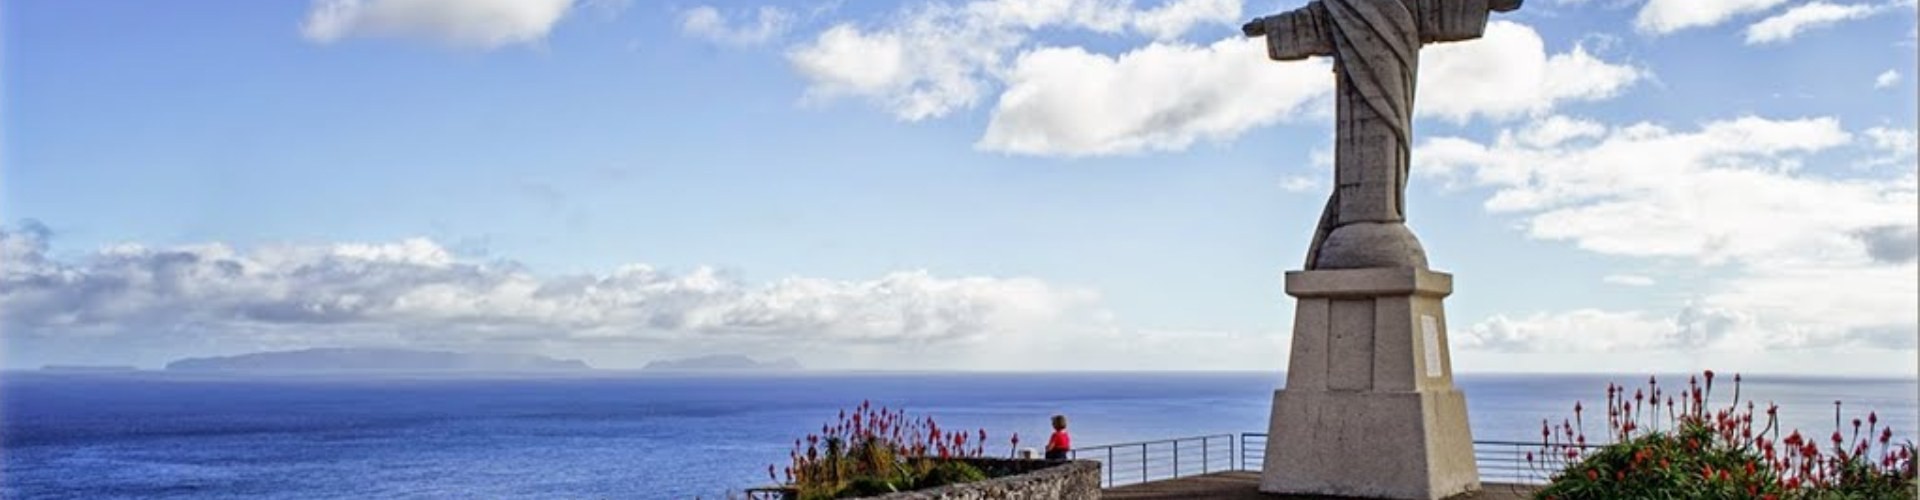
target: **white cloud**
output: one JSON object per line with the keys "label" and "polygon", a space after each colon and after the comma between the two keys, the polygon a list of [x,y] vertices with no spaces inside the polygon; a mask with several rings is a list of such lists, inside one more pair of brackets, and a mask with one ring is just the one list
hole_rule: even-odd
{"label": "white cloud", "polygon": [[1641,287],[1654,285],[1656,282],[1653,278],[1640,275],[1630,275],[1617,274],[1613,275],[1608,275],[1603,278],[1604,283]]}
{"label": "white cloud", "polygon": [[863,27],[850,23],[836,24],[787,52],[789,63],[809,82],[805,102],[820,103],[843,98],[862,98],[908,122],[934,118],[976,105],[1006,68],[1007,60],[1028,42],[1030,33],[1046,29],[1074,29],[1106,34],[1139,34],[1170,41],[1198,26],[1215,23],[1229,25],[1238,21],[1240,2],[1231,0],[1175,0],[1147,10],[1136,9],[1128,2],[1109,0],[981,0],[963,4],[939,3],[915,4],[888,18],[888,22],[876,27]]}
{"label": "white cloud", "polygon": [[706,267],[674,273],[638,263],[591,275],[540,276],[507,259],[479,262],[463,258],[427,239],[412,239],[390,243],[272,246],[243,250],[219,243],[160,248],[128,243],[83,253],[52,252],[46,227],[30,221],[14,230],[0,229],[0,333],[15,352],[67,351],[72,353],[33,362],[159,364],[176,357],[313,347],[382,346],[501,352],[534,352],[586,360],[600,368],[635,367],[649,360],[721,352],[771,358],[796,357],[811,369],[1248,369],[1277,370],[1286,358],[1285,334],[1271,331],[1173,330],[1115,326],[1094,292],[1029,278],[942,277],[923,271],[900,271],[861,281],[793,277],[753,285]]}
{"label": "white cloud", "polygon": [[1580,44],[1567,52],[1548,56],[1541,36],[1531,27],[1512,22],[1496,20],[1489,23],[1483,39],[1465,42],[1434,44],[1423,49],[1419,74],[1418,91],[1422,98],[1416,100],[1415,114],[1463,122],[1477,115],[1497,119],[1545,113],[1561,102],[1601,100],[1615,96],[1647,75],[1646,71],[1626,64],[1609,63],[1594,57]]}
{"label": "white cloud", "polygon": [[1861,132],[1867,140],[1867,144],[1875,153],[1866,163],[1870,166],[1890,165],[1909,168],[1913,167],[1916,156],[1920,151],[1920,135],[1913,130],[1884,127],[1874,127]]}
{"label": "white cloud", "polygon": [[502,338],[580,343],[718,336],[774,339],[792,346],[812,342],[929,344],[1032,333],[1095,299],[1091,292],[1055,286],[1032,278],[938,277],[924,271],[900,271],[860,282],[794,277],[753,286],[704,267],[678,274],[643,265],[629,265],[604,274],[542,277],[511,262],[468,263],[427,239],[412,239],[396,243],[266,247],[243,252],[221,244],[158,248],[124,244],[69,259],[55,259],[48,254],[47,231],[31,229],[0,233],[0,319],[8,336],[40,338],[82,336],[125,338],[176,336],[174,344],[210,339],[245,345],[273,341],[294,346],[348,344],[398,336],[403,343],[478,343]]}
{"label": "white cloud", "polygon": [[[1173,0],[1145,10],[1117,0],[1056,0],[1037,2],[982,0],[964,4],[916,3],[875,28],[841,22],[787,52],[789,62],[809,83],[803,102],[817,104],[844,98],[860,98],[907,122],[936,118],[973,106],[999,88],[987,129],[975,146],[983,150],[1027,155],[1075,157],[1183,150],[1198,142],[1228,140],[1249,129],[1291,118],[1332,89],[1328,58],[1278,64],[1265,58],[1260,40],[1235,36],[1202,46],[1178,39],[1198,26],[1238,23],[1241,2],[1229,0]],[[1612,98],[1648,75],[1644,69],[1597,58],[1582,44],[1560,54],[1549,54],[1537,32],[1523,24],[1494,20],[1481,41],[1424,48],[1419,82],[1423,94],[1446,96],[1417,100],[1416,114],[1464,122],[1475,117],[1502,119],[1545,114],[1561,103]],[[1110,55],[1078,46],[1033,46],[1030,35],[1045,29],[1075,29],[1107,34],[1133,34],[1153,38],[1152,42]]]}
{"label": "white cloud", "polygon": [[789,63],[811,83],[806,92],[806,102],[821,103],[844,97],[862,97],[905,121],[915,121],[943,116],[957,109],[972,107],[985,90],[988,70],[997,66],[1004,53],[1019,43],[1019,36],[1011,32],[967,32],[965,26],[946,26],[934,18],[925,18],[912,25],[894,30],[866,31],[845,23],[824,31],[812,41],[788,52]]}
{"label": "white cloud", "polygon": [[1765,11],[1787,2],[1787,0],[1649,0],[1639,12],[1635,20],[1636,30],[1656,35],[1670,33],[1686,29],[1713,26],[1737,16]]}
{"label": "white cloud", "polygon": [[1879,89],[1889,88],[1895,85],[1901,80],[1901,75],[1897,70],[1889,69],[1877,76],[1874,81],[1874,88]]}
{"label": "white cloud", "polygon": [[1172,40],[1197,27],[1212,25],[1232,25],[1241,20],[1242,2],[1238,0],[1173,0],[1155,8],[1133,13],[1131,24],[1135,30],[1151,36],[1158,40]]}
{"label": "white cloud", "polygon": [[1539,313],[1518,317],[1497,315],[1453,333],[1451,337],[1456,347],[1465,350],[1563,352],[1597,352],[1630,351],[1702,346],[1703,333],[1687,329],[1673,318],[1663,318],[1638,312],[1605,311],[1594,309],[1579,309],[1560,313]]}
{"label": "white cloud", "polygon": [[749,23],[738,25],[731,22],[716,8],[709,6],[699,6],[681,13],[681,31],[688,35],[716,43],[738,46],[749,46],[763,44],[782,34],[791,26],[793,15],[787,11],[776,7],[764,6],[756,10],[756,17]]}
{"label": "white cloud", "polygon": [[1832,25],[1843,21],[1867,17],[1877,12],[1881,8],[1864,4],[1841,5],[1819,1],[1815,1],[1803,5],[1797,6],[1782,13],[1765,19],[1749,26],[1746,31],[1746,43],[1750,45],[1785,42],[1806,31]]}
{"label": "white cloud", "polygon": [[978,147],[985,150],[1033,155],[1084,156],[1184,149],[1196,141],[1229,139],[1255,126],[1271,123],[1301,110],[1310,101],[1331,91],[1328,67],[1323,61],[1278,65],[1266,60],[1260,41],[1234,37],[1206,46],[1154,43],[1116,57],[1090,53],[1078,47],[1046,47],[1023,53],[1007,76],[1007,88],[1001,95]]}
{"label": "white cloud", "polygon": [[[1281,64],[1266,59],[1260,40],[1235,37],[1206,46],[1155,43],[1113,57],[1076,47],[1047,47],[1025,52],[1004,75],[1006,87],[993,110],[986,132],[976,146],[985,150],[1031,155],[1072,157],[1183,150],[1200,141],[1231,139],[1252,128],[1292,118],[1319,108],[1311,104],[1334,90],[1327,58]],[[1531,27],[1497,20],[1489,25],[1484,41],[1429,46],[1422,57],[1419,92],[1430,97],[1416,100],[1416,115],[1462,121],[1477,117],[1501,119],[1544,113],[1562,102],[1611,98],[1643,77],[1644,70],[1598,60],[1579,47],[1549,57],[1539,36]]]}
{"label": "white cloud", "polygon": [[[1880,276],[1838,276],[1848,282],[1867,285],[1880,295],[1860,294],[1834,298],[1828,294],[1806,293],[1808,289],[1820,289],[1835,276],[1787,278],[1771,276],[1729,281],[1700,303],[1684,305],[1672,314],[1584,309],[1519,316],[1495,315],[1454,334],[1456,348],[1477,351],[1580,353],[1677,352],[1699,357],[1725,357],[1729,353],[1762,353],[1788,349],[1913,350],[1915,339],[1913,269],[1886,268]],[[1878,298],[1863,304],[1858,298]]]}
{"label": "white cloud", "polygon": [[1110,34],[1130,32],[1163,40],[1176,38],[1195,28],[1208,25],[1232,26],[1241,21],[1242,0],[1167,0],[1152,8],[1141,9],[1128,0],[976,0],[957,7],[967,16],[969,24],[1031,30],[1050,28],[1075,28]]}
{"label": "white cloud", "polygon": [[1913,263],[1914,239],[1913,226],[1888,226],[1887,242],[1905,245],[1888,258],[1903,259],[1905,263],[1877,262],[1873,265],[1808,261],[1749,267],[1740,275],[1715,285],[1700,300],[1702,306],[1745,313],[1756,321],[1727,348],[1799,348],[1848,344],[1870,347],[1913,349],[1914,338],[1920,335],[1920,326],[1916,326],[1916,301],[1920,301],[1920,286],[1913,277],[1920,271]]}
{"label": "white cloud", "polygon": [[319,43],[331,43],[347,37],[399,37],[431,39],[454,46],[486,49],[541,40],[573,5],[573,0],[314,0],[301,27],[301,33],[309,40]]}
{"label": "white cloud", "polygon": [[1605,125],[1597,122],[1556,115],[1531,122],[1530,126],[1518,131],[1514,137],[1520,143],[1531,147],[1546,148],[1556,146],[1569,141],[1595,138],[1605,135],[1607,129]]}
{"label": "white cloud", "polygon": [[[1711,281],[1670,316],[1646,311],[1573,311],[1524,317],[1497,316],[1480,325],[1481,345],[1509,349],[1637,349],[1688,345],[1727,350],[1836,344],[1910,350],[1920,289],[1915,283],[1920,204],[1915,175],[1906,170],[1886,176],[1835,175],[1834,166],[1808,167],[1805,162],[1853,151],[1869,155],[1891,148],[1907,148],[1908,132],[1881,128],[1850,135],[1832,118],[1772,119],[1749,117],[1707,123],[1687,132],[1648,123],[1594,129],[1590,122],[1555,117],[1501,132],[1489,145],[1452,137],[1426,141],[1413,153],[1426,168],[1418,173],[1488,188],[1487,211],[1520,214],[1529,237],[1570,242],[1583,250],[1618,256],[1686,260],[1722,268],[1730,277]],[[1583,329],[1608,333],[1609,341],[1558,338]],[[1538,134],[1544,128],[1579,130],[1579,134]]]}
{"label": "white cloud", "polygon": [[1320,176],[1297,175],[1287,177],[1281,180],[1279,185],[1284,191],[1298,193],[1316,191],[1324,189],[1324,186]]}

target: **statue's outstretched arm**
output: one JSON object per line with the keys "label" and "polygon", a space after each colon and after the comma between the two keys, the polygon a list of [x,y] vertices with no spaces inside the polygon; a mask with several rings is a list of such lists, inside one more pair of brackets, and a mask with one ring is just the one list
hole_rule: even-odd
{"label": "statue's outstretched arm", "polygon": [[1304,59],[1308,57],[1334,55],[1334,41],[1324,9],[1319,0],[1315,0],[1295,10],[1253,19],[1241,27],[1247,37],[1265,37],[1270,59],[1283,61]]}

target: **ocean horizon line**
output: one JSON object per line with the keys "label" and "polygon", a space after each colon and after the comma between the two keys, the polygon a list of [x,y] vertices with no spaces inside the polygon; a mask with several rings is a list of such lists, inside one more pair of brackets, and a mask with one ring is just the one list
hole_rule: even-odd
{"label": "ocean horizon line", "polygon": [[[189,377],[218,378],[229,376],[268,376],[334,378],[426,377],[433,378],[594,378],[610,376],[680,378],[692,377],[729,378],[748,378],[766,376],[912,376],[965,375],[989,376],[1156,375],[1287,375],[1285,370],[1235,369],[1070,369],[1048,370],[951,369],[836,369],[766,370],[670,370],[635,368],[596,368],[540,370],[171,370],[163,368],[117,367],[105,369],[51,365],[37,368],[0,367],[0,376],[25,375],[54,375],[95,376],[168,374]],[[1653,377],[1660,380],[1673,380],[1699,376],[1705,371],[1692,372],[1494,371],[1456,371],[1453,377],[1461,378],[1531,376],[1565,378],[1622,377]],[[1819,380],[1905,381],[1920,383],[1920,373],[1834,373],[1744,372],[1715,370],[1725,384],[1735,373],[1744,378]]]}

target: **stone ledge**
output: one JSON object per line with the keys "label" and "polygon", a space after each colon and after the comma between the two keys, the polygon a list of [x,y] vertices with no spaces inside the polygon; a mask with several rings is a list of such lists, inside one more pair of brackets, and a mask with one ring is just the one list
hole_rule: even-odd
{"label": "stone ledge", "polygon": [[1297,298],[1340,297],[1371,297],[1401,295],[1414,295],[1444,297],[1452,293],[1452,276],[1447,273],[1407,267],[1395,268],[1344,269],[1334,270],[1288,271],[1285,276],[1286,293]]}
{"label": "stone ledge", "polygon": [[1098,500],[1101,494],[1100,463],[1092,460],[1054,461],[975,458],[960,460],[985,470],[992,468],[1022,470],[1022,473],[974,482],[957,484],[928,489],[900,492],[866,498],[870,500],[933,500],[1042,499],[1082,500]]}

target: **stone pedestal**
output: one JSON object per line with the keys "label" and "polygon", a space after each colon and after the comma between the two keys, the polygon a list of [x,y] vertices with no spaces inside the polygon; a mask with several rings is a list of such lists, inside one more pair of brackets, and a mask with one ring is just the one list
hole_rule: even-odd
{"label": "stone pedestal", "polygon": [[1464,396],[1453,384],[1442,299],[1451,293],[1451,275],[1415,267],[1288,272],[1285,291],[1298,299],[1286,387],[1275,393],[1260,491],[1275,493],[1406,499],[1439,499],[1479,489]]}

